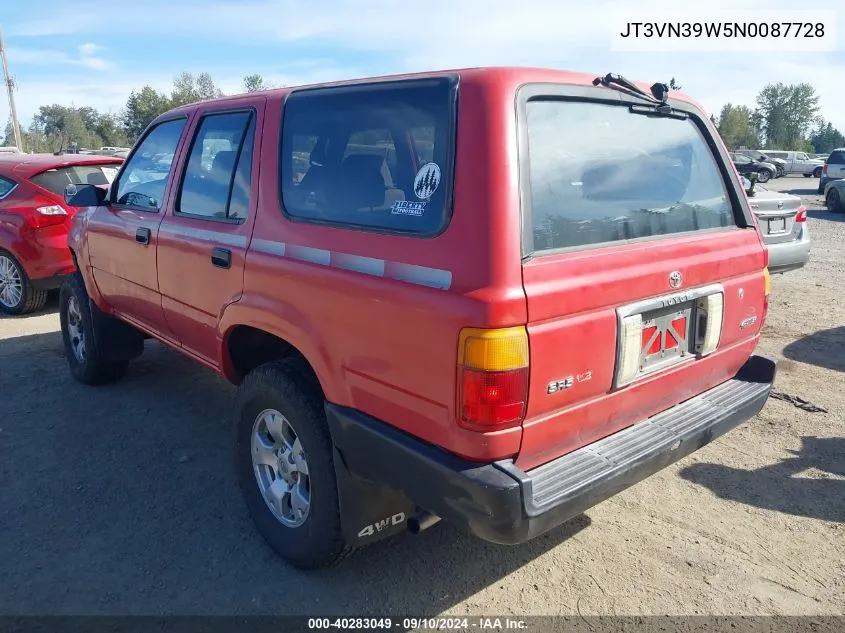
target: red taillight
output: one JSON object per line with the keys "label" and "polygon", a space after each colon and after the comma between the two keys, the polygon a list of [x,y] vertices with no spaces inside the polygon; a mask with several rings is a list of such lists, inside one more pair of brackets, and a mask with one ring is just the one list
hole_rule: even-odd
{"label": "red taillight", "polygon": [[463,425],[478,430],[491,430],[520,423],[524,417],[527,402],[528,382],[528,367],[510,371],[488,372],[462,368],[461,393],[461,421]]}
{"label": "red taillight", "polygon": [[828,173],[828,163],[824,164],[822,171],[822,175],[827,175]]}
{"label": "red taillight", "polygon": [[802,206],[797,210],[794,221],[798,223],[806,222],[807,218],[807,212],[806,208]]}
{"label": "red taillight", "polygon": [[528,337],[524,327],[501,329],[485,329],[465,328],[460,334],[458,357],[458,423],[465,428],[478,431],[492,431],[520,424],[526,415],[529,382]]}
{"label": "red taillight", "polygon": [[27,218],[28,223],[34,228],[39,229],[51,226],[63,224],[68,217],[68,213],[66,209],[60,205],[53,203],[41,203],[32,209]]}

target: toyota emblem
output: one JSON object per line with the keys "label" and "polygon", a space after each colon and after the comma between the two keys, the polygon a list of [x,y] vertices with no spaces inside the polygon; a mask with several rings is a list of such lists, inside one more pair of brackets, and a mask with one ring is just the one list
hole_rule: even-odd
{"label": "toyota emblem", "polygon": [[678,271],[674,271],[669,274],[669,286],[674,289],[679,288],[682,284],[682,279],[683,281],[682,274]]}

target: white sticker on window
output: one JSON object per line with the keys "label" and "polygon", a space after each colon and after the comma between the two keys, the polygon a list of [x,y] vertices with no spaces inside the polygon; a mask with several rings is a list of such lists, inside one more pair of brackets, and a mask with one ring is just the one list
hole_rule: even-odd
{"label": "white sticker on window", "polygon": [[106,178],[109,183],[112,183],[117,174],[118,170],[117,168],[103,166],[101,169],[105,178]]}
{"label": "white sticker on window", "polygon": [[418,198],[422,200],[428,200],[436,191],[440,183],[441,177],[441,171],[439,166],[435,162],[431,162],[424,165],[417,174],[414,183],[414,191]]}
{"label": "white sticker on window", "polygon": [[395,215],[403,215],[420,217],[424,214],[427,202],[401,200],[394,202],[391,208],[391,213]]}

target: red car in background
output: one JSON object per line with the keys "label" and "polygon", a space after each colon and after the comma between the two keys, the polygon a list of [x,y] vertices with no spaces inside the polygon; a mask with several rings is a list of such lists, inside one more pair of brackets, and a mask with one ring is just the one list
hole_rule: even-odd
{"label": "red car in background", "polygon": [[68,154],[0,154],[0,311],[17,315],[40,309],[46,303],[48,291],[59,287],[64,277],[75,269],[67,244],[67,228],[75,209],[66,206],[63,197],[65,185],[84,183],[102,185],[110,184],[123,160],[114,157]]}

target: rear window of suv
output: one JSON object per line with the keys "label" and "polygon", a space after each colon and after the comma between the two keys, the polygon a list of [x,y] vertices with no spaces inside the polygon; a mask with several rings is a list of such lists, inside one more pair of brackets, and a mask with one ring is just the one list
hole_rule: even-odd
{"label": "rear window of suv", "polygon": [[106,185],[110,184],[116,175],[120,165],[113,163],[106,164],[92,164],[67,166],[50,169],[35,175],[30,179],[33,183],[57,195],[63,196],[67,184],[83,184]]}
{"label": "rear window of suv", "polygon": [[735,222],[732,206],[717,163],[700,129],[693,120],[632,114],[627,107],[586,101],[551,99],[532,99],[525,105],[528,143],[528,171],[521,176],[529,188],[530,208],[525,210],[529,220],[525,223],[527,248],[533,242],[532,252],[596,245],[732,226]]}
{"label": "rear window of suv", "polygon": [[827,164],[840,165],[845,165],[845,151],[841,150],[836,150],[829,155],[827,159]]}
{"label": "rear window of suv", "polygon": [[281,195],[284,212],[293,219],[374,231],[429,236],[441,232],[449,222],[454,154],[454,82],[449,78],[441,78],[296,91],[287,98],[284,106],[281,151]]}

